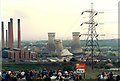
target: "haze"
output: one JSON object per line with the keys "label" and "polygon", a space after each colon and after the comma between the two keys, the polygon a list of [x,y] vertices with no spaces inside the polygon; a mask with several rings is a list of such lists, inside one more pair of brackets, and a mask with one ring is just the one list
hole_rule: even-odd
{"label": "haze", "polygon": [[[5,22],[5,27],[7,30],[7,23],[11,17],[12,19],[13,17],[14,25],[14,38],[16,41],[17,37],[17,19],[20,18],[21,20],[21,32],[22,40],[36,40],[47,39],[47,33],[50,32],[55,32],[56,34],[56,38],[63,39],[71,39],[72,37],[72,32],[79,32],[82,34],[88,33],[87,32],[88,25],[80,26],[81,23],[85,21],[88,21],[88,18],[89,14],[81,15],[81,13],[82,11],[90,9],[90,3],[93,2],[94,4],[94,9],[99,12],[104,12],[104,14],[98,14],[95,19],[96,19],[96,22],[100,23],[104,23],[104,25],[99,25],[96,27],[97,31],[97,33],[102,34],[106,34],[106,36],[102,37],[98,37],[103,39],[110,38],[117,38],[118,30],[118,23],[117,19],[118,15],[118,1],[120,0],[1,0],[0,5],[1,5],[0,8],[1,15],[0,16],[0,20]],[[82,40],[85,37],[81,37]],[[1,32],[0,35],[1,37]]]}

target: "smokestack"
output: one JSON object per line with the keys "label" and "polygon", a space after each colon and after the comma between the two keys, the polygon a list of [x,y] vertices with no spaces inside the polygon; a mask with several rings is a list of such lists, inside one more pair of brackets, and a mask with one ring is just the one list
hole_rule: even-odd
{"label": "smokestack", "polygon": [[11,38],[10,35],[11,37],[10,33],[11,29],[10,26],[10,22],[8,22],[8,48],[12,47],[11,46]]}
{"label": "smokestack", "polygon": [[47,51],[48,53],[52,53],[55,52],[55,45],[54,41],[55,37],[55,33],[48,33],[48,38]]}
{"label": "smokestack", "polygon": [[82,52],[82,51],[80,47],[80,39],[79,41],[80,32],[72,32],[73,37],[71,49],[72,53],[78,53]]}
{"label": "smokestack", "polygon": [[20,24],[20,19],[18,19],[18,46],[16,47],[21,48],[21,37]]}
{"label": "smokestack", "polygon": [[8,31],[6,29],[6,48],[8,48]]}
{"label": "smokestack", "polygon": [[2,25],[2,29],[1,33],[2,31],[2,37],[1,35],[2,39],[1,37],[2,41],[2,48],[4,48],[4,22],[2,20],[1,25]]}
{"label": "smokestack", "polygon": [[13,20],[14,19],[10,18],[10,35],[11,39],[10,37],[11,41],[11,44],[10,42],[11,46],[11,49],[15,48],[14,47],[14,43],[13,38],[14,40],[13,35]]}
{"label": "smokestack", "polygon": [[62,54],[62,50],[64,49],[62,42],[60,39],[55,39],[55,45],[57,54],[60,55]]}

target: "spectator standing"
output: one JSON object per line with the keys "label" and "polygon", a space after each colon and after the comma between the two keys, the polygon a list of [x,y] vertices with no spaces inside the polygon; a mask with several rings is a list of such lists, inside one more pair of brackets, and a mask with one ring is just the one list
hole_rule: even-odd
{"label": "spectator standing", "polygon": [[72,74],[73,80],[75,80],[76,76],[76,72],[75,70]]}
{"label": "spectator standing", "polygon": [[45,76],[44,81],[51,81],[51,79],[47,74],[46,77]]}
{"label": "spectator standing", "polygon": [[120,81],[120,76],[118,75],[117,74],[116,81]]}
{"label": "spectator standing", "polygon": [[2,81],[6,81],[6,73],[5,70],[2,74]]}
{"label": "spectator standing", "polygon": [[110,80],[112,81],[113,79],[113,73],[111,71],[109,75],[110,76]]}

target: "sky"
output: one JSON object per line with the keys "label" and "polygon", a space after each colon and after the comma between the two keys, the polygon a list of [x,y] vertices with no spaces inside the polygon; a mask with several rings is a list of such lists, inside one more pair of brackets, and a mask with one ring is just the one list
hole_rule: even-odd
{"label": "sky", "polygon": [[[13,18],[14,25],[13,23],[14,29],[14,38],[16,41],[17,37],[17,19],[20,18],[21,20],[21,36],[22,40],[43,40],[48,38],[48,32],[54,32],[56,33],[55,38],[58,39],[72,39],[72,32],[79,32],[82,34],[86,34],[88,31],[88,25],[86,25],[80,26],[81,23],[89,20],[89,15],[90,14],[86,13],[83,15],[81,15],[81,12],[90,9],[90,5],[92,1],[94,4],[93,6],[96,11],[100,12],[104,12],[103,14],[99,14],[95,17],[95,21],[99,23],[105,23],[101,25],[98,25],[96,28],[97,33],[100,34],[105,34],[105,36],[99,36],[98,38],[100,39],[117,38],[118,30],[118,1],[120,0],[0,0],[0,21],[4,21],[5,25],[5,29],[7,29],[7,24],[10,18]],[[86,38],[86,36],[81,36],[80,40]],[[1,37],[1,32],[0,35]]]}

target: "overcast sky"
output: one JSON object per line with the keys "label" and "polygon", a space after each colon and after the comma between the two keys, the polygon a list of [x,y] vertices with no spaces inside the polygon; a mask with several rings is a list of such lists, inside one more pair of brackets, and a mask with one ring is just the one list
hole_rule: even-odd
{"label": "overcast sky", "polygon": [[[47,39],[47,33],[50,32],[55,32],[56,34],[56,39],[71,39],[72,37],[72,32],[79,32],[82,34],[83,34],[87,33],[88,29],[88,25],[86,25],[80,26],[81,23],[89,20],[88,19],[89,14],[87,14],[81,15],[81,12],[85,10],[89,10],[91,2],[95,3],[94,4],[94,9],[99,12],[104,12],[104,14],[98,14],[95,19],[97,23],[104,23],[104,25],[98,25],[96,28],[97,33],[102,34],[106,34],[106,36],[102,37],[98,37],[103,39],[108,38],[117,38],[118,30],[118,19],[117,21],[118,13],[118,1],[120,0],[0,0],[0,12],[1,12],[0,16],[0,20],[5,22],[5,27],[7,30],[7,23],[11,17],[12,19],[13,17],[14,25],[14,39],[18,38],[17,37],[17,19],[20,18],[21,20],[21,32],[22,40],[36,40]],[[82,39],[86,36],[82,36],[81,39]],[[0,35],[1,37],[1,32]]]}

